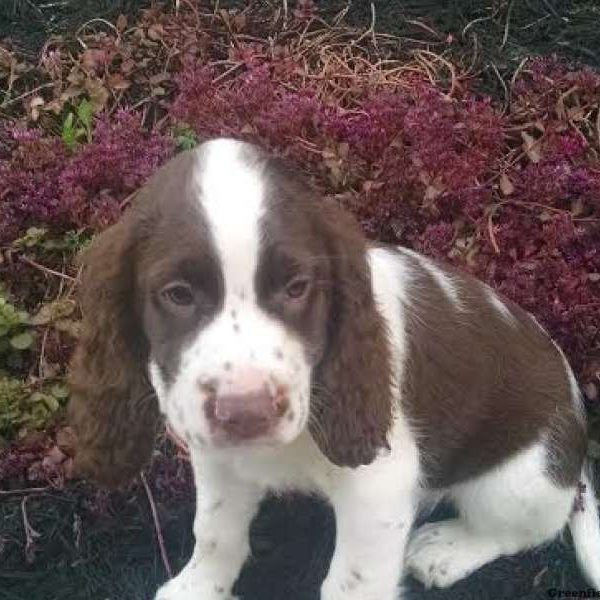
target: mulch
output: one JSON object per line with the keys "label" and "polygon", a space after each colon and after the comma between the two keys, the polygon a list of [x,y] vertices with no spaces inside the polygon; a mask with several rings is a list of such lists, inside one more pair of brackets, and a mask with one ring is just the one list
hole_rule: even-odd
{"label": "mulch", "polygon": [[[147,501],[142,496],[111,516],[96,519],[80,518],[86,512],[79,496],[62,492],[50,503],[48,497],[31,495],[26,505],[28,524],[43,543],[33,565],[28,565],[25,556],[23,522],[23,497],[3,499],[0,510],[3,520],[5,550],[0,571],[0,600],[150,600],[157,586],[167,578],[155,538],[155,532]],[[245,567],[235,588],[241,600],[318,600],[320,584],[324,577],[333,551],[335,528],[332,511],[320,501],[302,497],[290,497],[281,499],[267,498],[251,528],[252,559]],[[569,540],[565,539],[515,557],[499,559],[447,590],[426,590],[412,578],[407,579],[405,600],[534,600],[547,598],[550,589],[577,590],[588,588],[578,571]],[[175,573],[183,566],[192,549],[193,499],[161,507],[162,533],[172,569]],[[441,508],[432,518],[441,518],[449,514],[449,509]]]}
{"label": "mulch", "polygon": [[[518,63],[524,56],[558,54],[568,59],[600,67],[600,6],[596,0],[496,0],[490,3],[477,0],[378,0],[372,3],[367,0],[353,0],[348,11],[348,23],[360,26],[370,25],[373,18],[371,3],[375,8],[375,28],[380,31],[402,36],[413,29],[414,21],[429,23],[435,28],[462,39],[463,51],[470,53],[476,46],[479,60],[485,65],[497,64],[501,69],[511,63]],[[39,50],[50,36],[75,31],[83,24],[93,18],[115,19],[119,14],[134,14],[140,9],[152,4],[151,0],[64,0],[53,2],[46,0],[4,0],[0,4],[0,39],[11,37],[19,47],[33,54]],[[323,9],[334,13],[347,4],[346,0],[322,0],[316,3]],[[264,0],[221,0],[218,5],[223,8],[253,4],[270,4]],[[295,0],[289,0],[290,7],[295,6]]]}

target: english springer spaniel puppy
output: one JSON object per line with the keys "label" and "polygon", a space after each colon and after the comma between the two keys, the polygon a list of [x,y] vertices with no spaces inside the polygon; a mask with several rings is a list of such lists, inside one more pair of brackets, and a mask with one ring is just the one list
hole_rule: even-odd
{"label": "english springer spaniel puppy", "polygon": [[[519,552],[552,539],[569,524],[580,564],[591,584],[600,589],[600,532],[596,502],[585,467],[586,428],[581,396],[566,358],[532,316],[473,278],[406,249],[370,244],[347,213],[319,198],[304,180],[250,144],[219,138],[179,155],[154,175],[119,222],[98,237],[87,252],[81,292],[84,329],[72,365],[71,419],[78,438],[79,468],[103,484],[117,485],[135,475],[151,455],[160,412],[189,449],[197,490],[194,551],[188,565],[157,592],[156,600],[222,600],[232,598],[232,587],[249,553],[248,527],[265,492],[302,491],[325,498],[335,510],[337,532],[334,555],[321,589],[321,600],[397,600],[403,572],[411,572],[427,586],[447,587],[495,558]],[[459,517],[411,529],[421,506],[443,498],[454,503]]]}

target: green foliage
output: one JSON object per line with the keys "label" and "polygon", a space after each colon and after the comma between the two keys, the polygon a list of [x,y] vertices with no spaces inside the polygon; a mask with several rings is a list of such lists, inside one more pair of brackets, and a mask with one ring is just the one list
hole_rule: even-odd
{"label": "green foliage", "polygon": [[6,376],[0,376],[0,439],[9,440],[23,436],[32,431],[43,429],[65,404],[69,394],[67,386],[61,381],[36,388],[18,379]]}
{"label": "green foliage", "polygon": [[173,131],[173,136],[178,149],[183,151],[193,149],[198,143],[198,138],[196,134],[190,127],[184,126],[177,126]]}
{"label": "green foliage", "polygon": [[46,228],[31,227],[26,230],[25,236],[24,235],[13,242],[13,246],[17,248],[31,248],[40,245],[47,233]]}
{"label": "green foliage", "polygon": [[[7,440],[22,436],[33,430],[42,429],[64,406],[69,395],[69,391],[64,381],[53,376],[32,382],[14,373],[23,373],[23,366],[29,364],[36,339],[35,326],[52,326],[58,329],[71,331],[77,323],[70,318],[75,309],[75,303],[71,300],[64,298],[42,305],[39,311],[32,317],[27,312],[19,310],[8,300],[6,292],[0,288],[0,439]],[[30,240],[36,236],[30,230],[28,234]]]}
{"label": "green foliage", "polygon": [[50,233],[46,228],[34,227],[29,227],[24,235],[13,242],[13,247],[20,249],[26,249],[41,250],[47,252],[62,252],[70,255],[74,255],[82,249],[90,242],[90,235],[81,231],[68,231],[58,237],[52,237]]}
{"label": "green foliage", "polygon": [[18,363],[19,354],[31,348],[35,340],[35,332],[28,327],[29,317],[28,313],[19,310],[7,300],[7,298],[0,288],[0,361],[10,363],[15,361],[10,359],[17,358]]}
{"label": "green foliage", "polygon": [[74,112],[70,111],[63,122],[61,134],[62,140],[71,151],[82,141],[89,143],[92,141],[93,119],[94,112],[93,107],[90,101],[86,99],[82,99]]}
{"label": "green foliage", "polygon": [[49,251],[62,251],[71,254],[75,254],[77,253],[90,243],[91,239],[90,235],[81,231],[68,231],[60,237],[46,239],[42,244],[42,249]]}

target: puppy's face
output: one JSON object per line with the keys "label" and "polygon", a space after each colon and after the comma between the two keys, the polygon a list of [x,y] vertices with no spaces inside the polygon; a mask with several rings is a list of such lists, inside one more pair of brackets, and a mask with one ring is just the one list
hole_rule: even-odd
{"label": "puppy's face", "polygon": [[156,398],[174,432],[189,444],[190,450],[288,444],[307,427],[322,452],[335,464],[349,466],[367,465],[386,444],[391,418],[391,371],[385,326],[375,306],[364,238],[352,218],[338,208],[319,201],[306,183],[252,146],[231,140],[215,140],[177,157],[160,170],[140,192],[134,204],[117,224],[99,236],[85,254],[80,299],[84,318],[81,337],[71,364],[70,420],[78,437],[78,462],[82,471],[112,486],[131,478],[151,453],[158,416]]}
{"label": "puppy's face", "polygon": [[159,206],[137,251],[136,278],[144,332],[150,344],[150,373],[162,410],[175,432],[191,446],[271,445],[293,441],[305,427],[309,416],[312,370],[322,357],[326,338],[332,276],[329,253],[312,200],[298,196],[306,192],[266,169],[263,163],[244,146],[234,141],[219,141],[207,145],[204,152],[191,160],[183,174],[185,181],[172,181],[174,194],[160,194]]}

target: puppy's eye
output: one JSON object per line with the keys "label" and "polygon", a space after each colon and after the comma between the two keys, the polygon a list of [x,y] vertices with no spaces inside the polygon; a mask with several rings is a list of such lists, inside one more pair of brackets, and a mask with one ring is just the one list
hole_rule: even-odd
{"label": "puppy's eye", "polygon": [[285,288],[286,296],[290,299],[296,300],[300,299],[305,296],[309,288],[310,281],[308,277],[304,276],[298,276],[291,279],[287,284]]}
{"label": "puppy's eye", "polygon": [[192,288],[189,284],[182,282],[178,282],[167,285],[161,292],[162,297],[170,303],[178,307],[189,307],[193,305],[195,301],[194,293]]}

